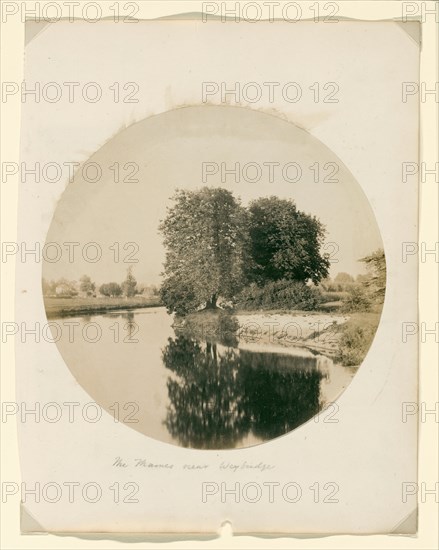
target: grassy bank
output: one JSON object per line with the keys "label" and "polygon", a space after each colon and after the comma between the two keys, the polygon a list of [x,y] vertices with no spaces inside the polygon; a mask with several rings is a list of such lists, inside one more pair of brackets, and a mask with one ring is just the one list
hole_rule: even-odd
{"label": "grassy bank", "polygon": [[174,327],[196,338],[217,340],[226,344],[241,341],[281,347],[304,347],[333,356],[341,364],[347,366],[359,366],[365,358],[377,329],[381,313],[374,312],[354,313],[295,311],[280,309],[268,311],[247,311],[237,310],[230,314],[220,310],[206,310],[190,314],[181,318],[176,318]]}
{"label": "grassy bank", "polygon": [[381,312],[358,312],[349,314],[349,319],[344,325],[340,327],[340,338],[337,358],[344,366],[360,366],[369,350],[377,330],[381,315]]}
{"label": "grassy bank", "polygon": [[81,298],[77,297],[67,298],[53,298],[45,297],[44,301],[47,318],[52,318],[103,313],[110,311],[131,309],[152,307],[156,307],[161,305],[160,301],[156,298],[150,298],[139,296],[131,298],[91,298]]}

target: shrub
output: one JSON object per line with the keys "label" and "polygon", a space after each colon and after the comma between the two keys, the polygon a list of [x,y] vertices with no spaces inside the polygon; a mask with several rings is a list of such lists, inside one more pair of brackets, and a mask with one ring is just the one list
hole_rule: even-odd
{"label": "shrub", "polygon": [[332,281],[329,279],[325,279],[320,282],[319,286],[323,291],[330,292],[345,292],[349,291],[352,287],[357,286],[357,283],[350,281],[341,282],[339,281]]}
{"label": "shrub", "polygon": [[344,325],[340,327],[342,333],[339,346],[338,359],[344,366],[359,366],[363,361],[369,349],[375,335],[379,321],[379,315],[371,313],[364,314],[356,314]]}
{"label": "shrub", "polygon": [[368,295],[364,289],[360,286],[354,286],[348,290],[348,295],[343,301],[343,306],[342,308],[344,312],[365,312],[370,311],[372,303]]}
{"label": "shrub", "polygon": [[244,288],[236,298],[235,303],[237,308],[246,310],[259,309],[288,309],[313,310],[317,308],[321,302],[321,296],[320,292],[317,288],[308,286],[302,282],[293,281],[282,279],[283,280],[269,282],[260,288],[254,283]]}
{"label": "shrub", "polygon": [[328,302],[336,302],[341,301],[347,298],[348,294],[345,292],[328,291],[324,291],[322,292],[321,293],[321,298],[323,303]]}

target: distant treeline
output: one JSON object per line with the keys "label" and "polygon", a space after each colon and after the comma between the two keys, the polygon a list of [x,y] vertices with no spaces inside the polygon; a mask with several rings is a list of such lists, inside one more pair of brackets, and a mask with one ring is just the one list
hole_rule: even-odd
{"label": "distant treeline", "polygon": [[79,281],[70,280],[63,278],[49,281],[43,278],[42,285],[43,295],[47,297],[74,297],[80,295],[90,297],[96,297],[100,296],[109,297],[132,297],[138,295],[153,297],[158,296],[160,288],[156,285],[138,283],[133,273],[132,267],[128,268],[125,280],[120,283],[116,282],[109,282],[98,285],[87,275],[83,275]]}

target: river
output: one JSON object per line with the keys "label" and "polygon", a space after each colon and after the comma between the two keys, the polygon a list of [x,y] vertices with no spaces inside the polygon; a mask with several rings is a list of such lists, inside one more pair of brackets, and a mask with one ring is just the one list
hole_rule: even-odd
{"label": "river", "polygon": [[[336,405],[330,405],[350,383],[357,369],[337,365],[330,357],[301,348],[278,348],[240,343],[229,345],[196,340],[175,332],[172,327],[172,318],[163,307],[70,318],[68,323],[74,322],[74,331],[62,330],[57,345],[66,363],[76,380],[97,404],[131,428],[157,440],[185,447],[204,449],[229,449],[251,446],[284,435],[317,415],[324,408],[328,421],[336,417]],[[57,323],[62,326],[67,320],[59,319]]]}

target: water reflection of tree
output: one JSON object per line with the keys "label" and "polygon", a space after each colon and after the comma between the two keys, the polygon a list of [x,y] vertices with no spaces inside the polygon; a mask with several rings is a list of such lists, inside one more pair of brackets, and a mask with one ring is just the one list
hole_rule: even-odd
{"label": "water reflection of tree", "polygon": [[183,336],[171,339],[163,352],[163,359],[165,366],[177,375],[178,379],[169,378],[167,384],[170,403],[165,424],[170,433],[179,440],[183,446],[201,448],[233,448],[236,444],[249,430],[249,420],[244,401],[246,397],[239,375],[239,354],[230,347],[219,355],[216,343],[200,344]]}
{"label": "water reflection of tree", "polygon": [[133,337],[136,333],[138,329],[137,328],[136,322],[134,320],[134,313],[131,311],[127,311],[121,315],[122,319],[126,320],[127,322],[123,327],[126,332],[127,332],[126,337],[124,334],[124,340],[125,342],[130,341],[134,341]]}
{"label": "water reflection of tree", "polygon": [[316,362],[315,358],[241,351],[241,359],[246,392],[252,413],[252,432],[261,439],[268,440],[286,433],[299,426],[319,412],[320,406],[319,402],[320,384],[323,374],[316,367]]}
{"label": "water reflection of tree", "polygon": [[162,353],[165,366],[178,376],[168,378],[167,384],[170,403],[165,424],[171,435],[177,439],[182,446],[200,448],[233,448],[250,432],[262,439],[267,440],[284,434],[298,426],[319,412],[319,389],[322,373],[316,369],[315,358],[253,352],[221,347],[213,343],[200,343],[182,335],[170,340]]}

